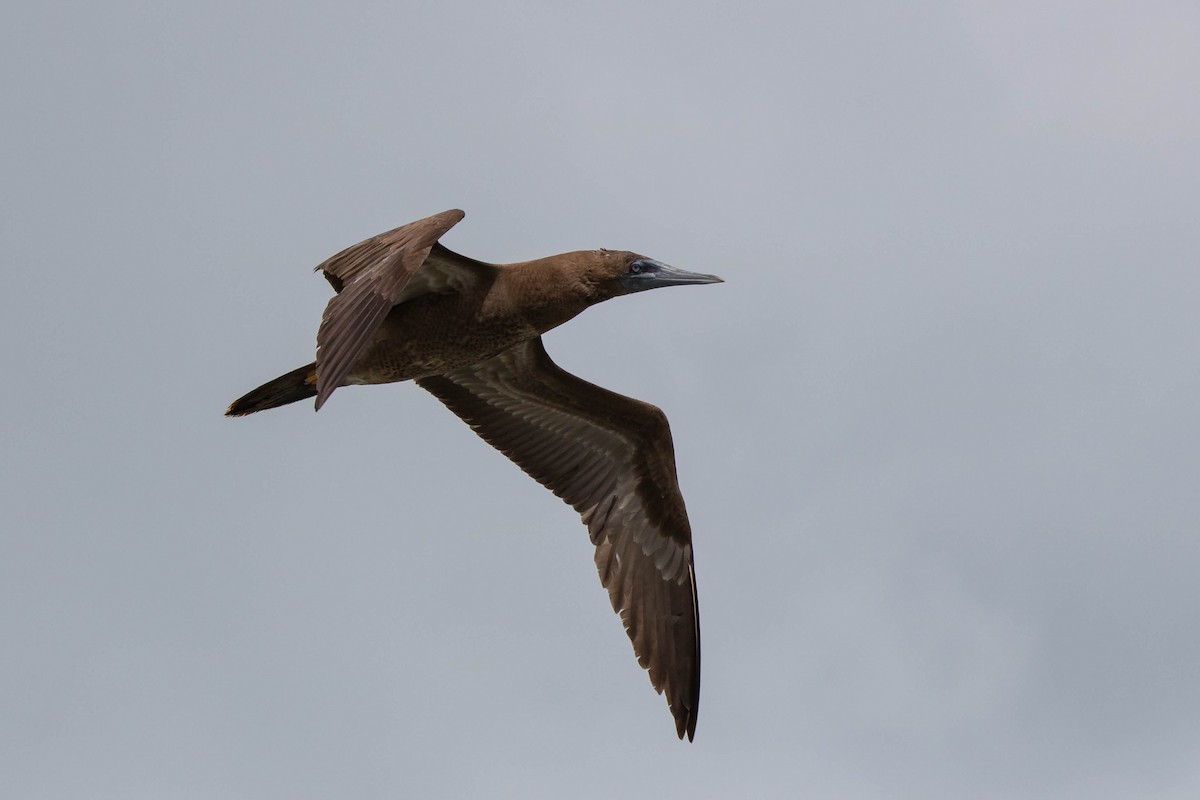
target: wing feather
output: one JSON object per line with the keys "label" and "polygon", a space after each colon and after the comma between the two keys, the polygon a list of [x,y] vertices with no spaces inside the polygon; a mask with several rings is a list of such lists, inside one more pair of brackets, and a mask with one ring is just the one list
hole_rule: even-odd
{"label": "wing feather", "polygon": [[465,216],[461,210],[449,210],[405,225],[363,241],[335,255],[318,266],[337,292],[326,307],[317,337],[317,409],[341,385],[393,306],[423,292],[460,290],[471,281],[479,279],[487,265],[457,255],[437,244],[437,240]]}
{"label": "wing feather", "polygon": [[659,408],[594,386],[560,369],[549,359],[539,337],[485,361],[444,375],[419,379],[418,383],[437,397],[487,441],[579,512],[596,549],[595,560],[599,576],[626,628],[640,665],[647,669],[654,689],[665,694],[680,736],[694,737],[699,696],[700,646],[690,527],[678,485],[668,422]]}

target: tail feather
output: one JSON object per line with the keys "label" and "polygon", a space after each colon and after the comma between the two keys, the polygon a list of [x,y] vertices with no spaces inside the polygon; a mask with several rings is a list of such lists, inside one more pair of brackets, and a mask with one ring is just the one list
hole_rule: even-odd
{"label": "tail feather", "polygon": [[293,403],[317,395],[315,362],[274,379],[253,390],[232,403],[224,413],[228,416],[240,416]]}

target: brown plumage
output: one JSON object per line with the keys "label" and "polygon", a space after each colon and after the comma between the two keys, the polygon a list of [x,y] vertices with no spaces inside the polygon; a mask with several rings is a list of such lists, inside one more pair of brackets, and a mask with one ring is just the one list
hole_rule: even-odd
{"label": "brown plumage", "polygon": [[677,479],[667,417],[657,407],[592,385],[560,369],[548,356],[539,336],[595,304],[620,295],[662,286],[721,282],[714,276],[686,272],[630,252],[580,251],[517,264],[492,265],[455,254],[436,241],[464,216],[452,209],[381,234],[342,251],[319,266],[335,290],[318,329],[316,361],[271,381],[234,402],[225,413],[238,416],[315,396],[318,410],[338,386],[415,380],[521,468],[576,509],[589,529],[599,575],[656,690],[665,694],[680,736],[694,737],[700,684],[700,642],[690,527]]}

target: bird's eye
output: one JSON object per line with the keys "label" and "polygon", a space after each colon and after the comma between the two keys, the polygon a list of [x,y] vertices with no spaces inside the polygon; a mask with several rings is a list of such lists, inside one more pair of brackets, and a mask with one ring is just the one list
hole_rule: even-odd
{"label": "bird's eye", "polygon": [[630,270],[629,271],[633,274],[637,274],[641,273],[642,269],[642,263],[634,261],[630,266]]}

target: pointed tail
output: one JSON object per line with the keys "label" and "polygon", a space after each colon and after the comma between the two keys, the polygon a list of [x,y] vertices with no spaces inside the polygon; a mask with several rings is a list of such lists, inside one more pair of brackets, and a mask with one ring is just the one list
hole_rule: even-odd
{"label": "pointed tail", "polygon": [[228,416],[242,416],[259,411],[278,407],[317,395],[315,363],[311,363],[272,380],[253,390],[232,403],[224,414]]}

